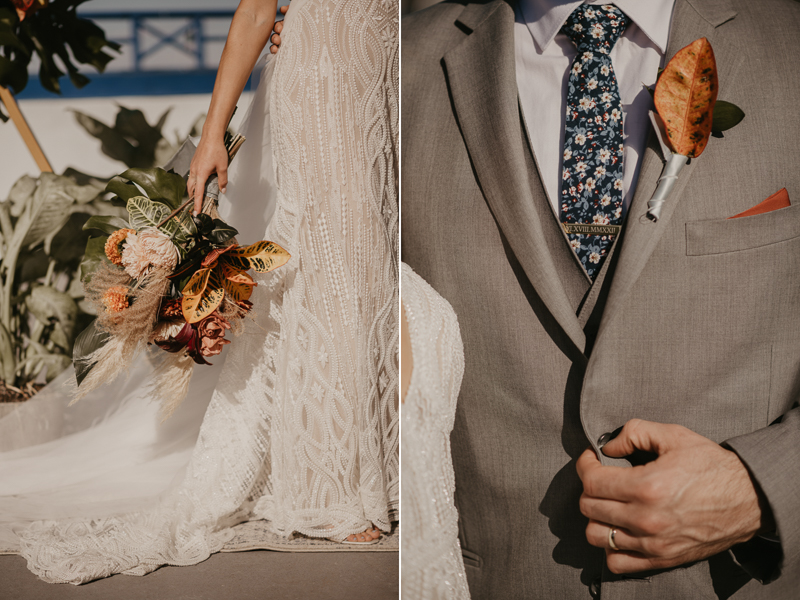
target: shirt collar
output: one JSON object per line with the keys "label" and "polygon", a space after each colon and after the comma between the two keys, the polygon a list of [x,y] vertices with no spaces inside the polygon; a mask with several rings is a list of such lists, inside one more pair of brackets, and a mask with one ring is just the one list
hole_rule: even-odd
{"label": "shirt collar", "polygon": [[[566,20],[575,8],[584,2],[580,0],[518,0],[519,14],[529,29],[540,51],[545,50],[555,37]],[[662,53],[666,52],[672,11],[675,0],[649,0],[645,3],[641,0],[617,0],[610,2],[606,0],[591,0],[586,4],[601,4],[612,3],[625,13],[659,49]]]}

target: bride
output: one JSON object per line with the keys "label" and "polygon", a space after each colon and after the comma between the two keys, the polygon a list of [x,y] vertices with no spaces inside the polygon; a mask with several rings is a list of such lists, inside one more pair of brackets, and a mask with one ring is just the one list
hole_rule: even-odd
{"label": "bride", "polygon": [[452,306],[406,264],[401,264],[402,292],[401,350],[402,356],[401,385],[403,402],[402,417],[402,466],[404,519],[402,541],[402,600],[469,600],[470,596],[458,534],[458,517],[454,496],[456,485],[451,455],[450,436],[455,418],[456,405],[464,369],[464,352],[457,318]]}
{"label": "bride", "polygon": [[248,140],[227,174],[221,135],[245,82],[273,27],[276,0],[241,0],[230,29],[201,143],[192,165],[189,188],[199,198],[206,175],[216,169],[224,194],[219,210],[246,242],[266,238],[286,248],[293,257],[286,266],[262,277],[253,295],[255,320],[213,367],[197,367],[186,401],[165,424],[158,424],[158,407],[148,402],[149,360],[136,361],[126,382],[92,393],[70,409],[64,383],[73,376],[66,372],[33,399],[0,420],[0,551],[22,553],[32,571],[48,582],[82,583],[117,573],[143,575],[163,565],[194,565],[220,549],[232,536],[233,524],[265,518],[273,532],[370,543],[398,517],[398,399],[397,3],[378,0],[294,0],[283,23],[281,51],[256,70],[261,79],[242,129]]}

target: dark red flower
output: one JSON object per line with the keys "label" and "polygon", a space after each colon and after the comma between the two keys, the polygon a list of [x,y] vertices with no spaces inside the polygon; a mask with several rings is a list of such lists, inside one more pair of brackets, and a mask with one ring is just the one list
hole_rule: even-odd
{"label": "dark red flower", "polygon": [[156,340],[155,343],[162,349],[169,352],[178,352],[185,348],[187,349],[187,354],[198,364],[211,365],[203,357],[201,353],[201,344],[197,329],[187,322],[176,336],[171,336],[166,340]]}
{"label": "dark red flower", "polygon": [[11,0],[15,8],[20,21],[22,21],[28,16],[47,5],[49,0]]}

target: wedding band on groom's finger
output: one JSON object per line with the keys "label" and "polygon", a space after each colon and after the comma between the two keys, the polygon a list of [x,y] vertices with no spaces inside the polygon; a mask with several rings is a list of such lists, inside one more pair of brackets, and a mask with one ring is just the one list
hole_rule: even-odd
{"label": "wedding band on groom's finger", "polygon": [[615,537],[616,539],[617,531],[615,527],[609,527],[608,540],[609,546],[613,551],[619,551],[620,549],[616,544]]}

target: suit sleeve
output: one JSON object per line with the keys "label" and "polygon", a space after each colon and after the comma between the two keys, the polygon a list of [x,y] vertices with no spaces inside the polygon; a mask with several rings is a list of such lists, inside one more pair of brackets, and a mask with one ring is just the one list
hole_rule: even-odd
{"label": "suit sleeve", "polygon": [[736,453],[748,469],[769,503],[775,519],[780,549],[774,541],[758,537],[731,550],[737,561],[749,574],[763,583],[768,583],[778,578],[791,578],[796,585],[800,584],[800,408],[796,408],[784,414],[779,422],[749,434],[727,440],[724,444]]}

